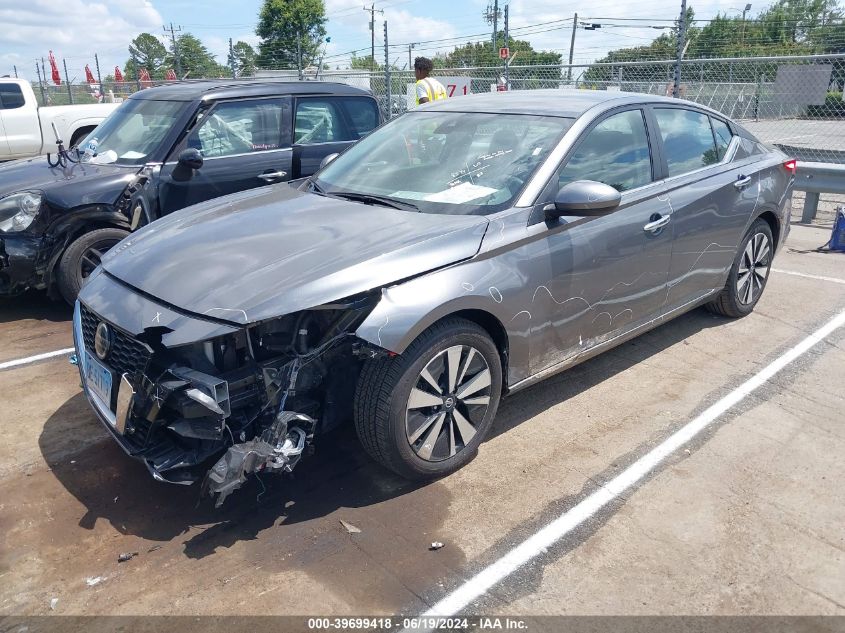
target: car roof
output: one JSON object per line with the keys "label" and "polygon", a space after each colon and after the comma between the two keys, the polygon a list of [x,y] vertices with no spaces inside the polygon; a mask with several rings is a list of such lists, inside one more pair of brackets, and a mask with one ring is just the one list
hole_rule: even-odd
{"label": "car roof", "polygon": [[371,92],[342,83],[336,82],[266,80],[230,80],[194,81],[183,81],[141,90],[131,95],[132,99],[175,101],[213,100],[237,97],[255,97],[281,95],[324,94],[362,96],[371,96]]}
{"label": "car roof", "polygon": [[597,105],[617,106],[642,103],[664,103],[676,105],[688,105],[709,110],[699,105],[677,99],[651,95],[616,91],[568,89],[540,89],[534,90],[483,93],[436,101],[419,106],[421,109],[460,112],[523,114],[575,118]]}

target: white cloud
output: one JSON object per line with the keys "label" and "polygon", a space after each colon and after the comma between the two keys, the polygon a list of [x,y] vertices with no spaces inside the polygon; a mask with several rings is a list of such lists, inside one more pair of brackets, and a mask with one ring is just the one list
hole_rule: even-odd
{"label": "white cloud", "polygon": [[128,55],[127,48],[129,41],[142,31],[159,33],[162,25],[162,16],[149,0],[26,0],[0,0],[0,40],[0,74],[10,73],[13,65],[17,65],[19,74],[30,79],[35,79],[35,59],[47,56],[49,50],[53,51],[61,68],[62,58],[66,58],[70,77],[81,77],[86,63],[94,69],[94,52],[99,55],[102,75],[110,73],[114,65],[124,63]]}

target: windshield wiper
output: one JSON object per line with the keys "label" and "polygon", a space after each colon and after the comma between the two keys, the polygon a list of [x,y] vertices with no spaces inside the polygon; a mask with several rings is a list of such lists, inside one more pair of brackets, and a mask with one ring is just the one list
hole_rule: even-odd
{"label": "windshield wiper", "polygon": [[410,210],[419,211],[419,207],[411,203],[397,200],[390,197],[371,194],[367,194],[354,192],[332,191],[329,195],[369,204],[378,204],[400,210]]}

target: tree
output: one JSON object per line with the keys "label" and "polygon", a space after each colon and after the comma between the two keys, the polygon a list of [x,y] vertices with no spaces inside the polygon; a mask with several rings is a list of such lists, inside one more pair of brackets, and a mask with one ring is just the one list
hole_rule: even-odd
{"label": "tree", "polygon": [[259,14],[259,19],[256,33],[261,39],[257,61],[258,67],[278,69],[297,69],[297,59],[298,45],[301,50],[303,68],[318,62],[320,49],[325,33],[325,6],[323,0],[265,0]]}
{"label": "tree", "polygon": [[[512,85],[519,90],[545,88],[558,88],[560,81],[559,69],[542,68],[542,66],[560,66],[562,58],[561,53],[537,51],[527,41],[510,39],[509,48],[513,66],[509,70],[509,78]],[[504,77],[504,61],[500,59],[498,50],[494,50],[491,42],[476,42],[457,47],[452,51],[443,56],[436,56],[432,59],[436,68],[447,68],[452,69],[474,67],[497,67],[501,69],[500,76]],[[489,85],[497,80],[489,77],[483,80],[474,79],[471,88],[474,93],[489,90]],[[497,41],[504,43],[504,34],[500,33]]]}
{"label": "tree", "polygon": [[238,77],[245,76],[254,76],[256,67],[256,54],[253,48],[247,42],[239,41],[233,45],[232,51],[233,57],[229,63],[234,65],[235,72]]}
{"label": "tree", "polygon": [[[436,66],[450,68],[488,66],[500,66],[504,63],[499,57],[499,50],[494,50],[491,43],[485,42],[481,43],[477,42],[457,47],[443,57],[437,57],[433,60]],[[510,39],[509,46],[511,56],[515,56],[512,63],[515,65],[532,64],[560,65],[563,56],[559,53],[540,51],[535,51],[528,41]],[[504,46],[504,33],[500,32],[497,40]]]}
{"label": "tree", "polygon": [[164,64],[167,53],[167,49],[154,35],[144,32],[131,41],[128,48],[130,57],[126,64],[126,72],[136,78],[136,64],[141,68],[146,68],[152,79],[163,79],[165,74]]}
{"label": "tree", "polygon": [[373,69],[377,71],[385,70],[383,66],[377,62],[373,65],[372,56],[368,55],[363,57],[357,57],[353,52],[350,62],[350,68],[356,70],[369,70]]}
{"label": "tree", "polygon": [[182,74],[179,79],[186,76],[193,79],[222,77],[230,74],[229,70],[217,63],[214,57],[200,40],[189,33],[184,33],[176,38],[176,49],[178,53],[179,63],[177,64],[173,49],[169,52],[165,60],[165,67],[175,69],[179,67]]}

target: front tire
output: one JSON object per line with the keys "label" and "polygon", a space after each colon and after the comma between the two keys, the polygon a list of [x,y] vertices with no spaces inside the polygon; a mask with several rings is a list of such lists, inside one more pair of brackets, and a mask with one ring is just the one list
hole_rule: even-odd
{"label": "front tire", "polygon": [[130,232],[116,228],[102,228],[83,234],[70,244],[60,259],[58,267],[57,284],[62,297],[71,305],[75,302],[77,296],[86,278],[99,265],[103,254],[127,236]]}
{"label": "front tire", "polygon": [[484,329],[468,320],[453,318],[436,324],[424,332],[399,356],[366,362],[360,376],[355,398],[354,411],[357,434],[366,452],[384,466],[408,479],[421,480],[441,477],[460,468],[473,459],[479,446],[488,433],[498,407],[502,385],[502,367],[498,349]]}
{"label": "front tire", "polygon": [[739,247],[725,287],[714,301],[705,305],[708,310],[718,315],[734,318],[742,317],[751,313],[762,295],[770,272],[774,248],[773,236],[769,224],[764,220],[758,218],[750,227]]}

